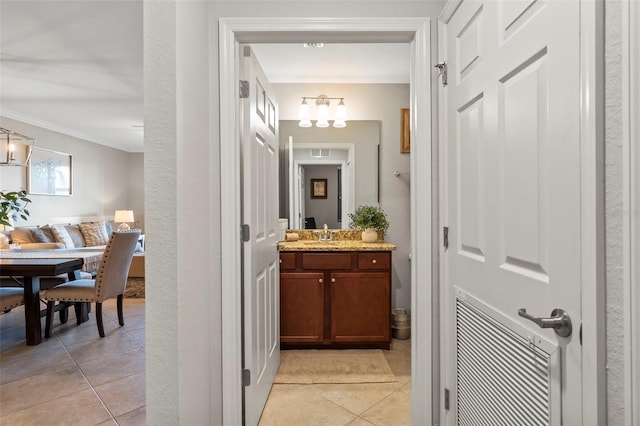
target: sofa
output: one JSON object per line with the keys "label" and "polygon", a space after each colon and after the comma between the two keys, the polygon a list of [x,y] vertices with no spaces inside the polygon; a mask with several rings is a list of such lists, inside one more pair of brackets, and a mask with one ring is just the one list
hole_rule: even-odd
{"label": "sofa", "polygon": [[[103,250],[112,232],[112,223],[105,221],[95,221],[91,222],[83,222],[76,224],[63,224],[36,226],[28,226],[16,227],[11,230],[2,232],[7,236],[12,247],[27,250],[71,249],[78,250]],[[129,275],[131,277],[144,277],[144,248],[140,243],[136,250]],[[54,284],[59,284],[61,279],[67,280],[65,276],[42,279],[44,289]],[[5,276],[2,284],[7,285]]]}

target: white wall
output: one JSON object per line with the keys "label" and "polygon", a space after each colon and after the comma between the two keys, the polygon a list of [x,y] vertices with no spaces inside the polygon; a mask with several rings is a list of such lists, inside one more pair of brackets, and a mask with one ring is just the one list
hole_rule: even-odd
{"label": "white wall", "polygon": [[[66,222],[73,218],[102,218],[112,221],[115,210],[133,209],[137,227],[144,227],[143,193],[142,189],[143,173],[142,154],[133,154],[104,146],[4,117],[0,117],[0,126],[19,132],[36,139],[36,147],[72,154],[72,196],[28,195],[32,202],[29,206],[30,216],[27,221],[21,221],[14,225],[28,224],[40,225]],[[26,189],[27,185],[26,167],[0,167],[0,190],[13,190]]]}
{"label": "white wall", "polygon": [[[437,17],[442,5],[440,1],[262,1],[190,1],[144,2],[145,62],[145,203],[148,244],[147,278],[155,284],[147,291],[147,423],[157,425],[192,424],[222,424],[221,349],[224,343],[220,334],[221,317],[220,237],[220,169],[219,148],[221,143],[235,143],[219,140],[218,39],[217,18],[222,17],[346,17],[353,16],[376,17]],[[434,46],[436,42],[436,26],[432,25]]]}
{"label": "white wall", "polygon": [[609,425],[623,425],[625,416],[624,382],[626,373],[624,367],[624,333],[623,264],[622,232],[623,222],[622,176],[623,168],[622,145],[622,61],[621,40],[622,17],[620,1],[607,1],[605,3],[605,209],[606,237],[606,312],[607,334],[606,338],[607,356],[607,408]]}

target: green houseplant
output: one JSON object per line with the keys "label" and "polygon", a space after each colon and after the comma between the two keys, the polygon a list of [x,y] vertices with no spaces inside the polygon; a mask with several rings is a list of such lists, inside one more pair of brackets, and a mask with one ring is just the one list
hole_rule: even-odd
{"label": "green houseplant", "polygon": [[384,239],[384,235],[388,229],[389,225],[386,213],[380,209],[374,206],[362,205],[357,208],[355,212],[349,214],[351,221],[350,227],[360,229],[363,231],[362,236],[362,240],[366,242],[375,242],[378,238],[379,233]]}
{"label": "green houseplant", "polygon": [[10,228],[13,224],[12,222],[17,221],[19,217],[25,221],[30,214],[26,207],[31,201],[27,196],[26,190],[21,190],[19,191],[0,191],[0,224]]}

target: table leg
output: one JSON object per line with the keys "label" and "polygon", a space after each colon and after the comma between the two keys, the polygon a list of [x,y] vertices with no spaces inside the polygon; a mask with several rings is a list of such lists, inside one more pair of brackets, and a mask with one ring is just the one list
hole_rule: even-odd
{"label": "table leg", "polygon": [[40,289],[40,277],[35,277],[23,276],[24,290],[24,302],[26,342],[27,346],[32,346],[40,344],[42,340],[39,291]]}

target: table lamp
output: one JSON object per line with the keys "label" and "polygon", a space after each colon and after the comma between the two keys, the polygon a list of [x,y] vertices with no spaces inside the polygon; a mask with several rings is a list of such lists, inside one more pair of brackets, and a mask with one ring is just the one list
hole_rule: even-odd
{"label": "table lamp", "polygon": [[115,212],[114,221],[116,223],[120,223],[119,228],[118,226],[118,231],[125,231],[131,229],[127,222],[134,222],[134,215],[133,210],[118,210]]}

